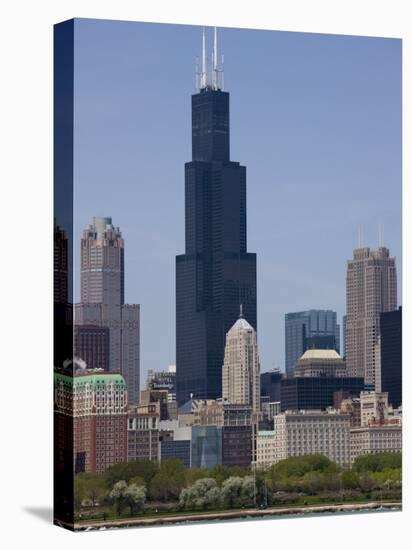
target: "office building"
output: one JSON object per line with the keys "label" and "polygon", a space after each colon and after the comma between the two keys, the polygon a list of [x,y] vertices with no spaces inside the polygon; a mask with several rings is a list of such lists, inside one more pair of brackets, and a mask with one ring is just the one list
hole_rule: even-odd
{"label": "office building", "polygon": [[230,403],[234,405],[249,405],[256,415],[260,410],[260,369],[258,353],[256,332],[243,316],[241,311],[239,318],[228,332],[226,336],[226,340],[222,379],[222,398]]}
{"label": "office building", "polygon": [[360,392],[364,390],[364,383],[363,378],[357,377],[296,377],[284,378],[281,382],[281,411],[312,409],[323,410],[334,405],[334,393],[340,391],[347,391],[350,395],[359,396]]}
{"label": "office building", "polygon": [[243,314],[253,328],[257,330],[256,295],[256,255],[247,251],[246,190],[246,168],[238,163],[230,160],[229,143],[229,93],[223,90],[220,68],[215,64],[210,72],[206,66],[206,54],[204,53],[202,68],[199,78],[198,92],[192,96],[192,160],[185,165],[185,253],[176,257],[176,364],[177,400],[180,405],[188,401],[191,395],[199,399],[216,399],[222,396],[222,367],[224,359],[225,336],[238,317],[239,307],[243,303]]}
{"label": "office building", "polygon": [[195,468],[212,468],[218,465],[222,464],[222,428],[214,425],[207,426],[192,426],[191,431],[191,466]]}
{"label": "office building", "polygon": [[261,373],[260,378],[261,397],[269,397],[268,401],[273,402],[280,401],[280,382],[284,374],[278,369],[274,369],[268,372]]}
{"label": "office building", "polygon": [[340,327],[337,321],[337,316],[336,312],[329,310],[310,310],[285,314],[285,370],[287,376],[292,376],[298,359],[300,358],[307,349],[333,349],[340,353]]}
{"label": "office building", "polygon": [[402,310],[401,306],[398,310],[382,313],[380,317],[380,345],[381,391],[388,393],[388,401],[394,407],[399,407],[402,403]]}
{"label": "office building", "polygon": [[160,459],[159,439],[160,403],[137,404],[129,408],[127,416],[128,461],[141,460],[148,460],[156,462]]}
{"label": "office building", "polygon": [[161,461],[169,459],[177,459],[182,461],[185,467],[190,467],[191,463],[191,440],[176,440],[167,438],[162,440],[160,444],[161,448]]}
{"label": "office building", "polygon": [[388,424],[384,425],[372,425],[353,428],[350,431],[351,447],[351,464],[359,456],[370,454],[383,453],[400,453],[402,450],[402,429],[401,425],[393,425]]}
{"label": "office building", "polygon": [[274,431],[272,430],[259,430],[257,434],[256,443],[256,466],[260,469],[266,469],[276,462],[276,458],[275,443],[276,443]]}
{"label": "office building", "polygon": [[140,359],[139,338],[140,316],[140,306],[136,304],[124,304],[124,240],[118,227],[113,226],[111,217],[93,217],[93,224],[86,225],[81,240],[81,303],[76,305],[75,314],[75,324],[109,327],[109,370],[119,372],[123,375],[127,383],[129,403],[138,403],[139,397],[139,381]]}
{"label": "office building", "polygon": [[347,375],[346,365],[345,362],[335,350],[331,349],[308,349],[298,360],[294,372],[294,376],[299,377],[319,377],[323,376],[328,377],[342,377]]}
{"label": "office building", "polygon": [[375,250],[368,248],[358,248],[353,251],[353,258],[347,263],[346,292],[346,362],[349,376],[364,377],[365,383],[374,389],[377,381],[376,348],[380,335],[380,314],[397,309],[397,283],[395,258],[391,257],[388,248],[382,246]]}
{"label": "office building", "polygon": [[300,456],[314,454],[322,454],[343,468],[349,468],[351,461],[350,434],[350,414],[342,414],[332,409],[327,411],[288,411],[274,417],[274,463],[293,456]]}
{"label": "office building", "polygon": [[109,327],[89,325],[78,325],[74,327],[74,353],[75,357],[80,358],[86,363],[88,369],[102,369],[109,372],[109,347],[110,343],[109,336]]}
{"label": "office building", "polygon": [[92,371],[84,369],[76,372],[74,368],[72,373],[55,372],[54,379],[54,402],[56,417],[60,425],[63,416],[73,423],[73,470],[75,474],[82,472],[90,472],[103,473],[110,465],[127,462],[127,395],[126,382],[120,374],[112,373],[101,370]]}

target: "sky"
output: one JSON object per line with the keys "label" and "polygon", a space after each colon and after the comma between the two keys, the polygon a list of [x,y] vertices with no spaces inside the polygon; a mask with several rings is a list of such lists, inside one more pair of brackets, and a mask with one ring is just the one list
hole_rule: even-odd
{"label": "sky", "polygon": [[[401,40],[392,39],[223,28],[218,30],[220,51],[224,52],[225,90],[230,92],[231,159],[247,166],[247,205],[248,251],[257,253],[258,343],[262,372],[278,366],[284,370],[284,313],[312,309],[335,309],[340,322],[345,310],[346,263],[358,245],[359,226],[362,230],[362,246],[378,247],[380,225],[383,229],[384,243],[398,262],[398,300],[401,304]],[[191,160],[191,94],[195,93],[195,61],[201,52],[201,27],[79,19],[75,22],[74,129],[75,175],[75,296],[79,301],[79,253],[82,228],[96,216],[111,216],[115,226],[119,226],[125,240],[125,302],[141,304],[141,376],[144,381],[148,369],[160,370],[175,362],[175,256],[184,252],[184,163]],[[212,48],[212,28],[206,28],[209,56]]]}

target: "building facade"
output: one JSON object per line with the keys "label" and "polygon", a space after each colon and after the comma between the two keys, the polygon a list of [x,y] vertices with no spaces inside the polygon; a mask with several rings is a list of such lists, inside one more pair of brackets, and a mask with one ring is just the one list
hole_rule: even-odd
{"label": "building facade", "polygon": [[293,375],[297,360],[301,357],[306,350],[314,348],[319,349],[335,349],[339,354],[340,348],[340,327],[337,321],[337,316],[336,312],[329,310],[308,310],[299,312],[289,313],[285,314],[285,371],[287,376]]}
{"label": "building facade", "polygon": [[93,223],[85,227],[81,241],[81,303],[76,306],[75,313],[75,325],[95,325],[109,328],[109,371],[121,372],[127,382],[129,403],[138,403],[139,397],[140,347],[139,339],[140,327],[140,306],[136,304],[124,304],[124,240],[118,227],[114,227],[110,217],[93,217]]}
{"label": "building facade", "polygon": [[243,317],[242,312],[239,318],[228,332],[226,336],[226,340],[223,369],[222,374],[222,398],[232,404],[237,405],[246,405],[250,406],[256,415],[260,410],[260,367],[258,353],[256,332],[250,324]]}
{"label": "building facade", "polygon": [[364,377],[365,383],[374,388],[377,380],[376,348],[380,335],[380,313],[397,309],[397,282],[395,258],[391,257],[388,248],[382,246],[375,250],[368,248],[358,248],[353,251],[353,258],[347,263],[346,292],[346,359],[348,374],[352,376]]}
{"label": "building facade", "polygon": [[360,392],[364,390],[364,382],[363,378],[355,377],[330,377],[323,376],[319,377],[298,377],[284,378],[281,383],[281,411],[312,409],[323,410],[334,405],[334,394],[340,391],[347,392],[351,395],[359,397]]}
{"label": "building facade", "polygon": [[209,82],[208,72],[205,66],[197,93],[192,96],[192,160],[185,165],[185,253],[176,257],[176,341],[177,399],[180,406],[192,396],[201,399],[215,399],[222,396],[222,369],[224,354],[225,336],[238,317],[239,307],[243,303],[244,315],[256,331],[257,325],[256,300],[256,255],[247,251],[246,195],[246,168],[238,163],[230,160],[229,145],[229,95],[217,81]]}
{"label": "building facade", "polygon": [[331,410],[329,411],[314,411],[286,412],[274,417],[274,463],[293,456],[300,456],[312,454],[322,454],[338,464],[343,468],[349,468],[351,463],[350,430],[350,416]]}
{"label": "building facade", "polygon": [[127,394],[126,383],[122,375],[98,370],[94,371],[85,370],[74,373],[55,372],[54,379],[54,403],[56,416],[59,424],[64,417],[73,423],[73,470],[75,474],[82,472],[90,472],[103,473],[110,465],[127,462]]}
{"label": "building facade", "polygon": [[394,407],[399,407],[402,403],[402,310],[401,306],[398,310],[382,313],[380,319],[380,328],[381,332],[380,345],[381,391],[388,393],[388,401]]}
{"label": "building facade", "polygon": [[318,377],[322,376],[333,377],[340,377],[348,375],[345,362],[335,350],[331,349],[308,349],[298,360],[294,372],[294,376],[301,377],[307,376],[312,377]]}
{"label": "building facade", "polygon": [[150,403],[148,404],[140,404],[132,407],[128,410],[127,423],[128,461],[141,460],[148,460],[156,462],[160,459],[159,435],[160,407],[159,403]]}
{"label": "building facade", "polygon": [[261,397],[269,397],[268,401],[273,402],[280,401],[280,382],[283,377],[283,373],[278,369],[274,369],[267,372],[261,373],[260,378]]}
{"label": "building facade", "polygon": [[402,450],[402,427],[399,425],[380,425],[376,426],[364,426],[351,429],[351,463],[353,463],[357,457],[368,454],[385,453],[400,453]]}
{"label": "building facade", "polygon": [[80,358],[86,363],[88,369],[102,369],[109,372],[109,349],[110,345],[109,334],[109,328],[104,326],[84,325],[78,325],[74,327],[74,353],[75,357]]}

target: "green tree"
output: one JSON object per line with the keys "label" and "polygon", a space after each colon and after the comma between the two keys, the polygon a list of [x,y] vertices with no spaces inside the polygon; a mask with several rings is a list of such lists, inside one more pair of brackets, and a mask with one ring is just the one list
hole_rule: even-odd
{"label": "green tree", "polygon": [[237,507],[252,504],[254,496],[255,486],[253,477],[249,476],[241,477],[237,476],[233,476],[226,479],[222,484],[221,493],[222,499],[225,505],[229,507]]}
{"label": "green tree", "polygon": [[131,515],[142,510],[144,506],[146,499],[146,488],[140,484],[140,486],[133,483],[124,489],[124,498],[127,505],[129,506]]}
{"label": "green tree", "polygon": [[126,496],[127,484],[125,480],[121,480],[116,482],[110,492],[109,496],[110,500],[114,503],[116,510],[118,516],[120,516],[123,509],[126,503]]}
{"label": "green tree", "polygon": [[105,496],[107,492],[106,486],[104,478],[100,475],[93,473],[88,472],[84,472],[77,475],[76,477],[81,485],[83,486],[83,498],[88,501],[93,507],[97,505]]}
{"label": "green tree", "polygon": [[85,493],[83,480],[79,479],[79,476],[75,476],[74,481],[74,506],[76,511],[79,511],[85,498]]}
{"label": "green tree", "polygon": [[353,466],[353,470],[360,472],[380,472],[386,469],[398,469],[402,468],[402,457],[401,453],[377,453],[375,454],[370,454],[358,456],[355,460]]}
{"label": "green tree", "polygon": [[282,460],[270,467],[269,474],[270,478],[274,481],[284,478],[300,478],[309,472],[332,473],[337,472],[339,469],[336,464],[325,456],[320,454],[309,455],[292,457]]}
{"label": "green tree", "polygon": [[221,502],[221,492],[215,479],[211,478],[202,478],[204,479],[199,479],[191,486],[182,490],[180,494],[179,504],[182,508],[191,509],[196,509],[205,510],[211,508],[216,508],[220,506]]}
{"label": "green tree", "polygon": [[146,487],[149,487],[152,479],[159,470],[159,465],[155,462],[147,460],[137,460],[126,463],[116,464],[107,469],[104,475],[104,478],[106,482],[106,486],[110,489],[119,481],[123,480],[129,483],[131,479],[138,477],[142,478]]}
{"label": "green tree", "polygon": [[350,471],[349,470],[347,471],[342,472],[341,477],[342,485],[343,489],[351,490],[360,488],[359,477],[358,472]]}

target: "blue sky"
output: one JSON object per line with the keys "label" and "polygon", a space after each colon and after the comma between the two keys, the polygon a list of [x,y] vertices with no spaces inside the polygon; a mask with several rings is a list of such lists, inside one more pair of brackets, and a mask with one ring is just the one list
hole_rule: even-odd
{"label": "blue sky", "polygon": [[[262,371],[284,364],[284,313],[312,308],[331,308],[344,315],[346,263],[358,241],[358,226],[363,226],[363,245],[377,247],[379,224],[384,227],[384,241],[397,260],[399,283],[401,270],[401,40],[237,29],[219,29],[219,39],[225,60],[225,89],[230,92],[231,124],[231,158],[247,166],[248,250],[257,253],[258,273],[258,340]],[[175,255],[184,252],[184,163],[191,159],[190,98],[195,86],[194,67],[196,56],[200,55],[201,27],[91,20],[79,20],[75,24],[75,263],[77,294],[79,300],[79,244],[82,228],[95,215],[112,216],[114,224],[120,226],[126,243],[126,302],[141,304],[141,367],[143,380],[148,368],[161,369],[175,361]],[[208,46],[211,52],[212,29],[207,29]]]}

